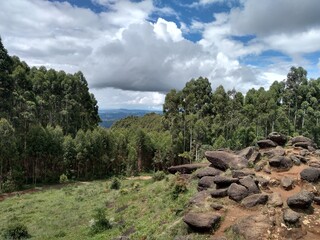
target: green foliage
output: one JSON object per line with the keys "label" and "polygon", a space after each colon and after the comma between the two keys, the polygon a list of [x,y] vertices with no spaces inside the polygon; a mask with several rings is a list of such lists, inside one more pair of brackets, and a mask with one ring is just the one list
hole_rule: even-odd
{"label": "green foliage", "polygon": [[187,192],[188,188],[187,187],[187,180],[179,174],[176,174],[173,184],[172,189],[171,195],[172,199],[176,199],[180,196],[179,195],[184,193]]}
{"label": "green foliage", "polygon": [[69,181],[67,175],[63,174],[61,176],[60,174],[59,182],[63,184],[63,183],[67,183]]}
{"label": "green foliage", "polygon": [[111,182],[110,189],[117,190],[119,190],[121,186],[121,183],[119,179],[120,178],[114,177]]}
{"label": "green foliage", "polygon": [[15,224],[11,224],[4,230],[3,237],[5,239],[11,240],[26,239],[31,237],[31,236],[28,232],[28,230],[26,226],[20,223],[13,223]]}
{"label": "green foliage", "polygon": [[91,234],[95,234],[100,233],[106,230],[111,228],[112,226],[108,219],[106,218],[105,209],[103,208],[97,208],[94,213],[93,218],[94,219],[90,220],[90,230]]}
{"label": "green foliage", "polygon": [[154,173],[152,177],[153,181],[160,181],[164,179],[165,179],[166,175],[163,171],[158,171]]}

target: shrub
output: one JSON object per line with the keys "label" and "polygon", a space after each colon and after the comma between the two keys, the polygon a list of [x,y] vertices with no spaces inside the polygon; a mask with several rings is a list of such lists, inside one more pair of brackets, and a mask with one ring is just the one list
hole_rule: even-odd
{"label": "shrub", "polygon": [[110,189],[112,189],[116,190],[120,189],[121,185],[121,183],[119,179],[117,178],[113,178],[112,183],[111,181]]}
{"label": "shrub", "polygon": [[153,180],[155,181],[159,181],[163,180],[166,176],[166,174],[162,171],[158,171],[154,173],[152,177]]}
{"label": "shrub", "polygon": [[104,231],[111,228],[112,227],[110,221],[107,219],[106,218],[105,212],[103,208],[98,208],[96,209],[95,210],[95,214],[94,212],[93,218],[90,222],[90,230],[92,234],[96,234]]}
{"label": "shrub", "polygon": [[120,190],[120,194],[125,195],[129,193],[129,190],[127,188],[123,188]]}
{"label": "shrub", "polygon": [[179,174],[177,174],[173,184],[173,189],[171,193],[173,199],[177,199],[179,195],[179,194],[184,193],[187,191],[187,182],[185,178],[184,178]]}
{"label": "shrub", "polygon": [[26,239],[31,237],[30,234],[29,234],[26,226],[20,223],[15,223],[13,224],[8,226],[7,229],[4,230],[4,234],[3,235],[4,239],[10,239],[14,240],[19,239]]}
{"label": "shrub", "polygon": [[61,174],[63,175],[60,175],[59,182],[62,183],[67,183],[69,181],[67,176],[65,174]]}

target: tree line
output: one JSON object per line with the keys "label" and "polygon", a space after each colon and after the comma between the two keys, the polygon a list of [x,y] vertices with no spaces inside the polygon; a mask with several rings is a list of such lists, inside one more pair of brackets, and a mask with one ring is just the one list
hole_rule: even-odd
{"label": "tree line", "polygon": [[99,120],[97,101],[89,91],[87,81],[82,73],[69,74],[51,69],[31,67],[17,57],[10,57],[0,40],[0,185],[1,191],[8,191],[26,184],[49,183],[59,181],[59,175],[66,174],[69,179],[88,180],[119,174],[130,175],[143,171],[164,170],[171,165],[201,160],[205,150],[224,148],[239,149],[254,144],[258,140],[265,137],[269,132],[277,131],[291,136],[301,134],[313,138],[319,145],[320,141],[320,132],[319,119],[320,79],[307,79],[307,72],[301,67],[292,67],[285,80],[273,82],[269,89],[250,89],[245,95],[235,90],[226,91],[221,85],[213,91],[207,78],[191,79],[181,91],[173,89],[166,96],[162,115],[148,114],[143,117],[130,117],[120,120],[110,130],[98,126]]}

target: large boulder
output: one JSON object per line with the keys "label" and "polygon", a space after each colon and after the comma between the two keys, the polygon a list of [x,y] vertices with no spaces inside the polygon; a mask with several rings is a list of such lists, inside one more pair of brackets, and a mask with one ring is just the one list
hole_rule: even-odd
{"label": "large boulder", "polygon": [[285,135],[275,132],[273,132],[269,134],[267,138],[268,139],[269,139],[281,146],[284,146],[286,144],[287,138]]}
{"label": "large boulder", "polygon": [[259,204],[263,205],[267,203],[268,199],[268,195],[264,194],[255,194],[248,196],[244,198],[241,202],[241,205],[247,208],[250,208],[255,206]]}
{"label": "large boulder", "polygon": [[243,199],[249,195],[249,192],[246,187],[243,186],[235,183],[232,183],[228,189],[228,194],[229,198],[235,201],[239,202]]}
{"label": "large boulder", "polygon": [[310,207],[312,203],[314,198],[314,194],[305,190],[302,190],[302,191],[292,196],[291,196],[287,199],[287,203],[289,207],[293,208],[306,209]]}
{"label": "large boulder", "polygon": [[196,170],[200,168],[203,168],[209,166],[209,163],[196,163],[192,164],[187,164],[172,166],[168,168],[169,173],[174,174],[178,172],[184,174],[189,174]]}
{"label": "large boulder", "polygon": [[318,181],[318,180],[320,176],[320,169],[318,168],[310,167],[305,169],[304,169],[300,172],[300,176],[302,180],[305,180],[309,182],[314,182]]}
{"label": "large boulder", "polygon": [[288,158],[284,156],[276,156],[270,159],[269,160],[269,165],[274,168],[277,168],[283,170],[289,170],[293,165],[293,163],[290,158]]}
{"label": "large boulder", "polygon": [[296,147],[301,147],[307,149],[310,147],[311,148],[315,148],[316,146],[313,141],[309,138],[302,136],[298,136],[291,139],[291,141],[293,146]]}
{"label": "large boulder", "polygon": [[261,140],[257,142],[257,144],[261,149],[266,148],[276,147],[277,145],[276,143],[269,139],[264,139],[266,140]]}
{"label": "large boulder", "polygon": [[199,191],[206,190],[206,189],[215,187],[214,180],[215,177],[211,176],[205,176],[201,178],[198,183],[198,189]]}
{"label": "large boulder", "polygon": [[192,229],[195,231],[202,232],[206,232],[211,230],[215,228],[219,223],[221,219],[222,218],[218,215],[217,215],[210,213],[201,213],[189,212],[183,217],[183,221]]}
{"label": "large boulder", "polygon": [[229,168],[232,169],[242,169],[248,166],[248,160],[245,158],[226,151],[206,151],[205,154],[206,158],[212,163],[213,167],[217,168],[218,169],[225,170]]}
{"label": "large boulder", "polygon": [[230,186],[232,183],[236,183],[240,180],[238,178],[234,178],[225,176],[215,176],[213,181],[216,185],[217,190],[218,189],[222,188],[226,188]]}
{"label": "large boulder", "polygon": [[223,172],[222,171],[212,167],[206,167],[198,169],[195,173],[198,178],[201,178],[205,176],[214,176],[218,175]]}
{"label": "large boulder", "polygon": [[249,160],[252,155],[254,152],[254,147],[248,147],[242,150],[238,153],[239,156],[247,158]]}
{"label": "large boulder", "polygon": [[231,233],[234,237],[230,239],[237,239],[256,240],[260,240],[271,239],[270,237],[271,231],[274,225],[274,224],[267,215],[258,214],[254,214],[246,217],[241,218],[238,222],[230,227]]}
{"label": "large boulder", "polygon": [[264,156],[272,157],[277,156],[283,156],[285,155],[285,151],[283,147],[279,146],[278,146],[275,148],[270,150],[263,153]]}
{"label": "large boulder", "polygon": [[250,195],[251,194],[255,194],[260,193],[260,191],[256,183],[252,177],[248,176],[246,177],[245,177],[239,180],[239,182],[242,186],[246,187]]}

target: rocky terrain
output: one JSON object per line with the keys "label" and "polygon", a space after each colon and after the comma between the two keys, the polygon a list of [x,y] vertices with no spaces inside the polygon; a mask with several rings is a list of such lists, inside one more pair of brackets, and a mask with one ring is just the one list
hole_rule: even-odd
{"label": "rocky terrain", "polygon": [[318,182],[320,178],[320,151],[311,139],[302,136],[294,137],[288,141],[286,136],[276,133],[270,133],[267,139],[258,141],[258,147],[249,147],[238,152],[233,152],[229,150],[209,151],[205,153],[208,163],[179,165],[169,168],[169,172],[173,174],[177,172],[186,176],[190,174],[198,179],[198,193],[192,198],[183,220],[189,227],[190,236],[182,236],[177,239],[190,239],[193,232],[208,234],[208,239],[245,239],[249,240],[268,239],[320,239],[320,186]]}

